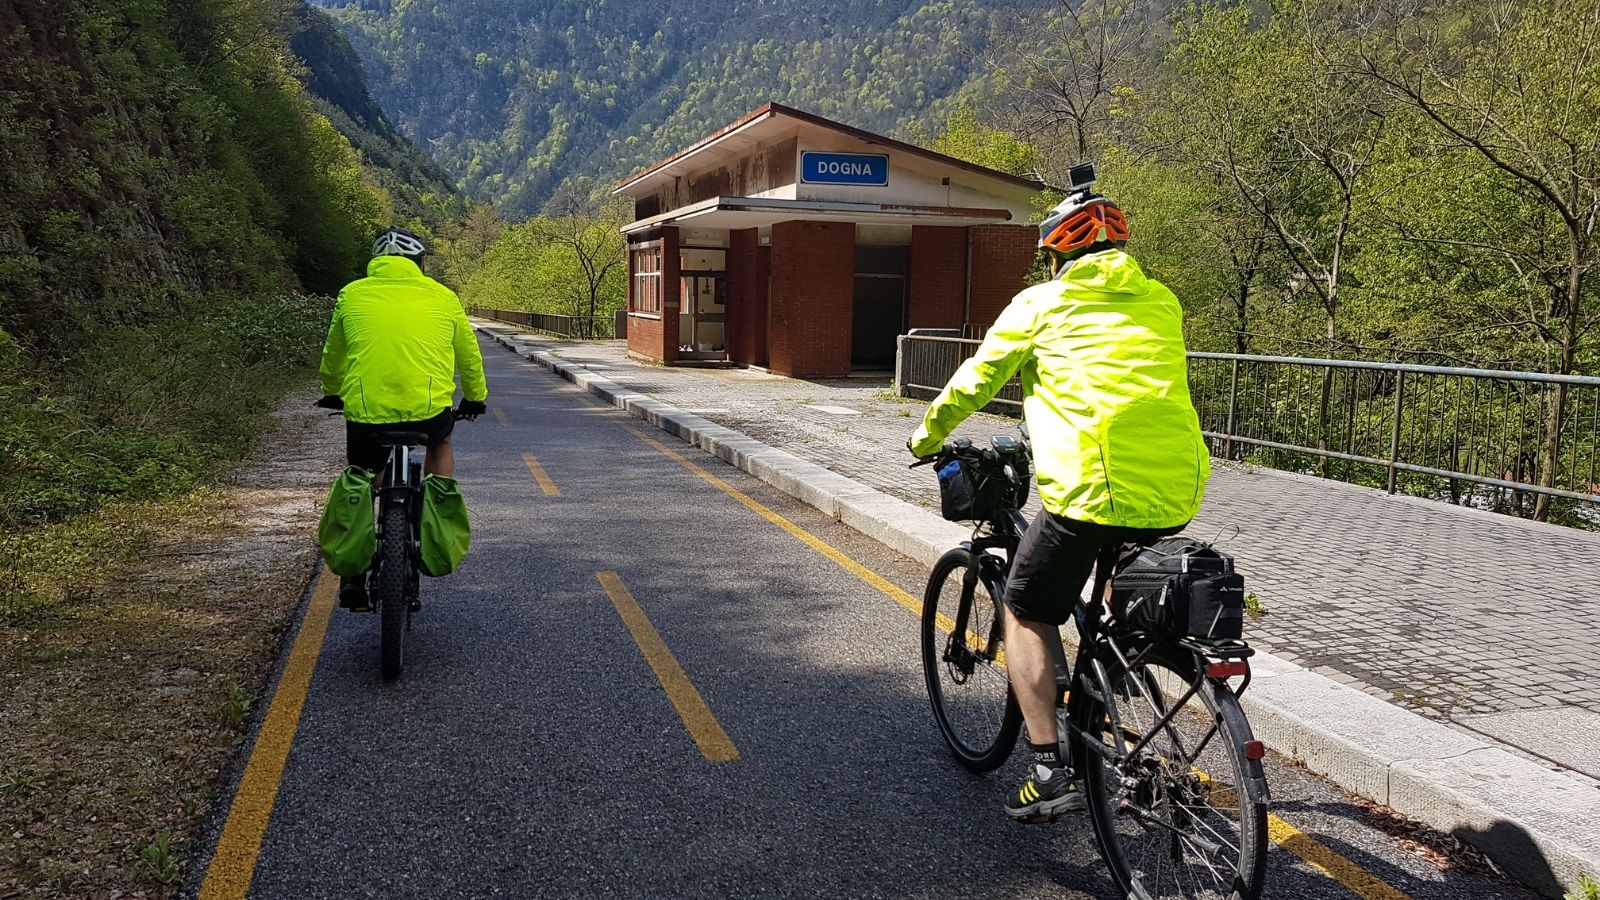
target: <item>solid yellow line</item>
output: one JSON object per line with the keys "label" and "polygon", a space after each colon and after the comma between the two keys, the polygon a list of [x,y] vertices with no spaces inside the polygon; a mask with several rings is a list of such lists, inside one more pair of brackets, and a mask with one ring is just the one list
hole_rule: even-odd
{"label": "solid yellow line", "polygon": [[[1269,838],[1275,843],[1297,856],[1319,873],[1335,881],[1363,900],[1411,900],[1410,896],[1396,889],[1362,867],[1337,853],[1270,811],[1267,817]],[[1238,794],[1230,788],[1220,786],[1214,793],[1220,805],[1237,807],[1239,803]],[[1204,771],[1194,770],[1203,782],[1214,783],[1212,778]]]}
{"label": "solid yellow line", "polygon": [[1273,841],[1300,858],[1316,871],[1333,880],[1364,900],[1411,900],[1410,896],[1391,886],[1372,873],[1334,851],[1274,814],[1268,814],[1268,834]]}
{"label": "solid yellow line", "polygon": [[548,496],[559,496],[560,492],[542,466],[533,454],[524,452],[522,456],[530,472],[544,493]]}
{"label": "solid yellow line", "polygon": [[[776,525],[883,594],[907,610],[920,617],[923,602],[797,525],[681,455],[669,447],[632,428],[627,429],[645,442],[754,512]],[[942,612],[937,614],[937,626],[947,634],[954,630],[955,622]],[[973,647],[981,647],[987,639],[968,630],[968,635]],[[1004,669],[1003,649],[997,655],[996,663]]]}
{"label": "solid yellow line", "polygon": [[[753,511],[777,525],[915,614],[921,615],[921,602],[846,555],[651,437],[630,428],[632,432],[642,440]],[[1314,869],[1337,882],[1364,900],[1410,900],[1409,896],[1399,891],[1353,862],[1343,857],[1275,815],[1268,813],[1268,834],[1273,841],[1298,856]],[[954,627],[954,622],[940,614],[938,625],[948,634]],[[976,645],[984,639],[969,633]],[[1003,656],[996,660],[1003,667]]]}
{"label": "solid yellow line", "polygon": [[642,609],[615,572],[597,571],[597,579],[613,603],[623,621],[705,759],[713,763],[738,761],[738,751]]}
{"label": "solid yellow line", "polygon": [[642,440],[754,512],[781,528],[913,613],[920,615],[922,604],[919,600],[830,545],[822,541],[800,527],[684,457],[669,447],[638,431],[628,429]]}
{"label": "solid yellow line", "polygon": [[325,569],[321,574],[251,754],[199,894],[200,900],[241,900],[246,897],[292,743],[337,594],[338,579]]}
{"label": "solid yellow line", "polygon": [[510,423],[504,413],[499,407],[495,407],[491,411],[499,423],[503,426],[509,426]]}

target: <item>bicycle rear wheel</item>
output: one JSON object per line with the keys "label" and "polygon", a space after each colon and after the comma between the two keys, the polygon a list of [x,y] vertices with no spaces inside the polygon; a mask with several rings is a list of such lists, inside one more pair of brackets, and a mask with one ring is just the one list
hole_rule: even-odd
{"label": "bicycle rear wheel", "polygon": [[410,540],[411,528],[406,507],[402,502],[383,503],[378,568],[375,580],[375,598],[380,616],[380,640],[381,672],[384,679],[392,680],[398,677],[403,667],[405,638],[410,612],[409,584],[411,577]]}
{"label": "bicycle rear wheel", "polygon": [[[1083,781],[1093,829],[1114,881],[1130,897],[1154,900],[1201,898],[1256,900],[1261,896],[1266,860],[1267,788],[1260,759],[1249,752],[1252,735],[1236,696],[1222,683],[1199,674],[1200,660],[1182,647],[1146,646],[1127,656],[1113,644],[1102,644],[1096,672],[1079,673],[1073,692],[1073,718],[1078,737],[1075,762]],[[1152,737],[1141,749],[1137,745],[1147,734]]]}
{"label": "bicycle rear wheel", "polygon": [[1021,713],[1012,696],[1000,646],[1001,612],[998,599],[1000,585],[984,577],[972,552],[962,547],[949,550],[936,564],[925,591],[921,625],[922,658],[929,696],[940,731],[959,763],[973,771],[991,771],[1006,761],[1015,745],[1021,725]]}

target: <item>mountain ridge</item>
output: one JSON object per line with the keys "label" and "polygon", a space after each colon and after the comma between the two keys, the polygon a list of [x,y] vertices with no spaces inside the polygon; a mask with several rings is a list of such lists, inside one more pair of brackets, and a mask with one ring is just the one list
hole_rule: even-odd
{"label": "mountain ridge", "polygon": [[576,179],[606,184],[666,156],[770,100],[871,130],[890,134],[924,121],[986,74],[983,53],[1018,13],[1043,6],[1049,0],[1013,0],[996,6],[973,0],[878,0],[870,5],[828,0],[799,4],[768,0],[738,0],[716,5],[697,0],[661,0],[657,3],[506,0],[317,0],[338,23],[367,67],[373,97],[412,140],[429,149],[466,192],[497,202],[513,217],[535,213],[560,184]]}

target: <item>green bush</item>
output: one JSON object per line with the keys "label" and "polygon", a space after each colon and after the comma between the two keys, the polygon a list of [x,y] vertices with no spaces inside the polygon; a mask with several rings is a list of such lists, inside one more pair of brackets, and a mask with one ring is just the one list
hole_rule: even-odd
{"label": "green bush", "polygon": [[288,384],[308,381],[332,307],[329,298],[289,293],[259,298],[215,297],[204,303],[176,303],[176,312],[138,326],[89,328],[83,348],[64,362],[60,375],[48,379],[26,373],[10,338],[0,339],[0,530],[39,525],[91,510],[113,498],[146,499],[187,493],[220,460],[236,458],[248,449],[262,419]]}

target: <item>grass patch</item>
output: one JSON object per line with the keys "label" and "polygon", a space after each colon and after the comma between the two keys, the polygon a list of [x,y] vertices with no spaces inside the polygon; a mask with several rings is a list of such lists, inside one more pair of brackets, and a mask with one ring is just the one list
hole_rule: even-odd
{"label": "grass patch", "polygon": [[172,835],[170,830],[163,830],[137,853],[138,868],[141,873],[161,885],[169,885],[176,881],[179,875],[181,866],[172,846]]}
{"label": "grass patch", "polygon": [[228,693],[224,702],[221,720],[224,728],[230,731],[236,731],[242,728],[255,701],[254,695],[242,688],[236,683],[231,683],[228,687]]}
{"label": "grass patch", "polygon": [[1244,602],[1244,607],[1246,614],[1253,618],[1259,618],[1268,614],[1268,610],[1264,607],[1258,594],[1252,591],[1247,593]]}
{"label": "grass patch", "polygon": [[1593,877],[1585,874],[1580,879],[1574,890],[1565,894],[1565,900],[1600,900],[1600,882]]}
{"label": "grass patch", "polygon": [[154,500],[114,500],[95,510],[62,521],[26,530],[0,531],[0,627],[41,632],[93,602],[114,576],[145,554],[160,556],[162,545],[217,527],[223,512],[219,494],[212,488],[195,488],[182,495]]}

